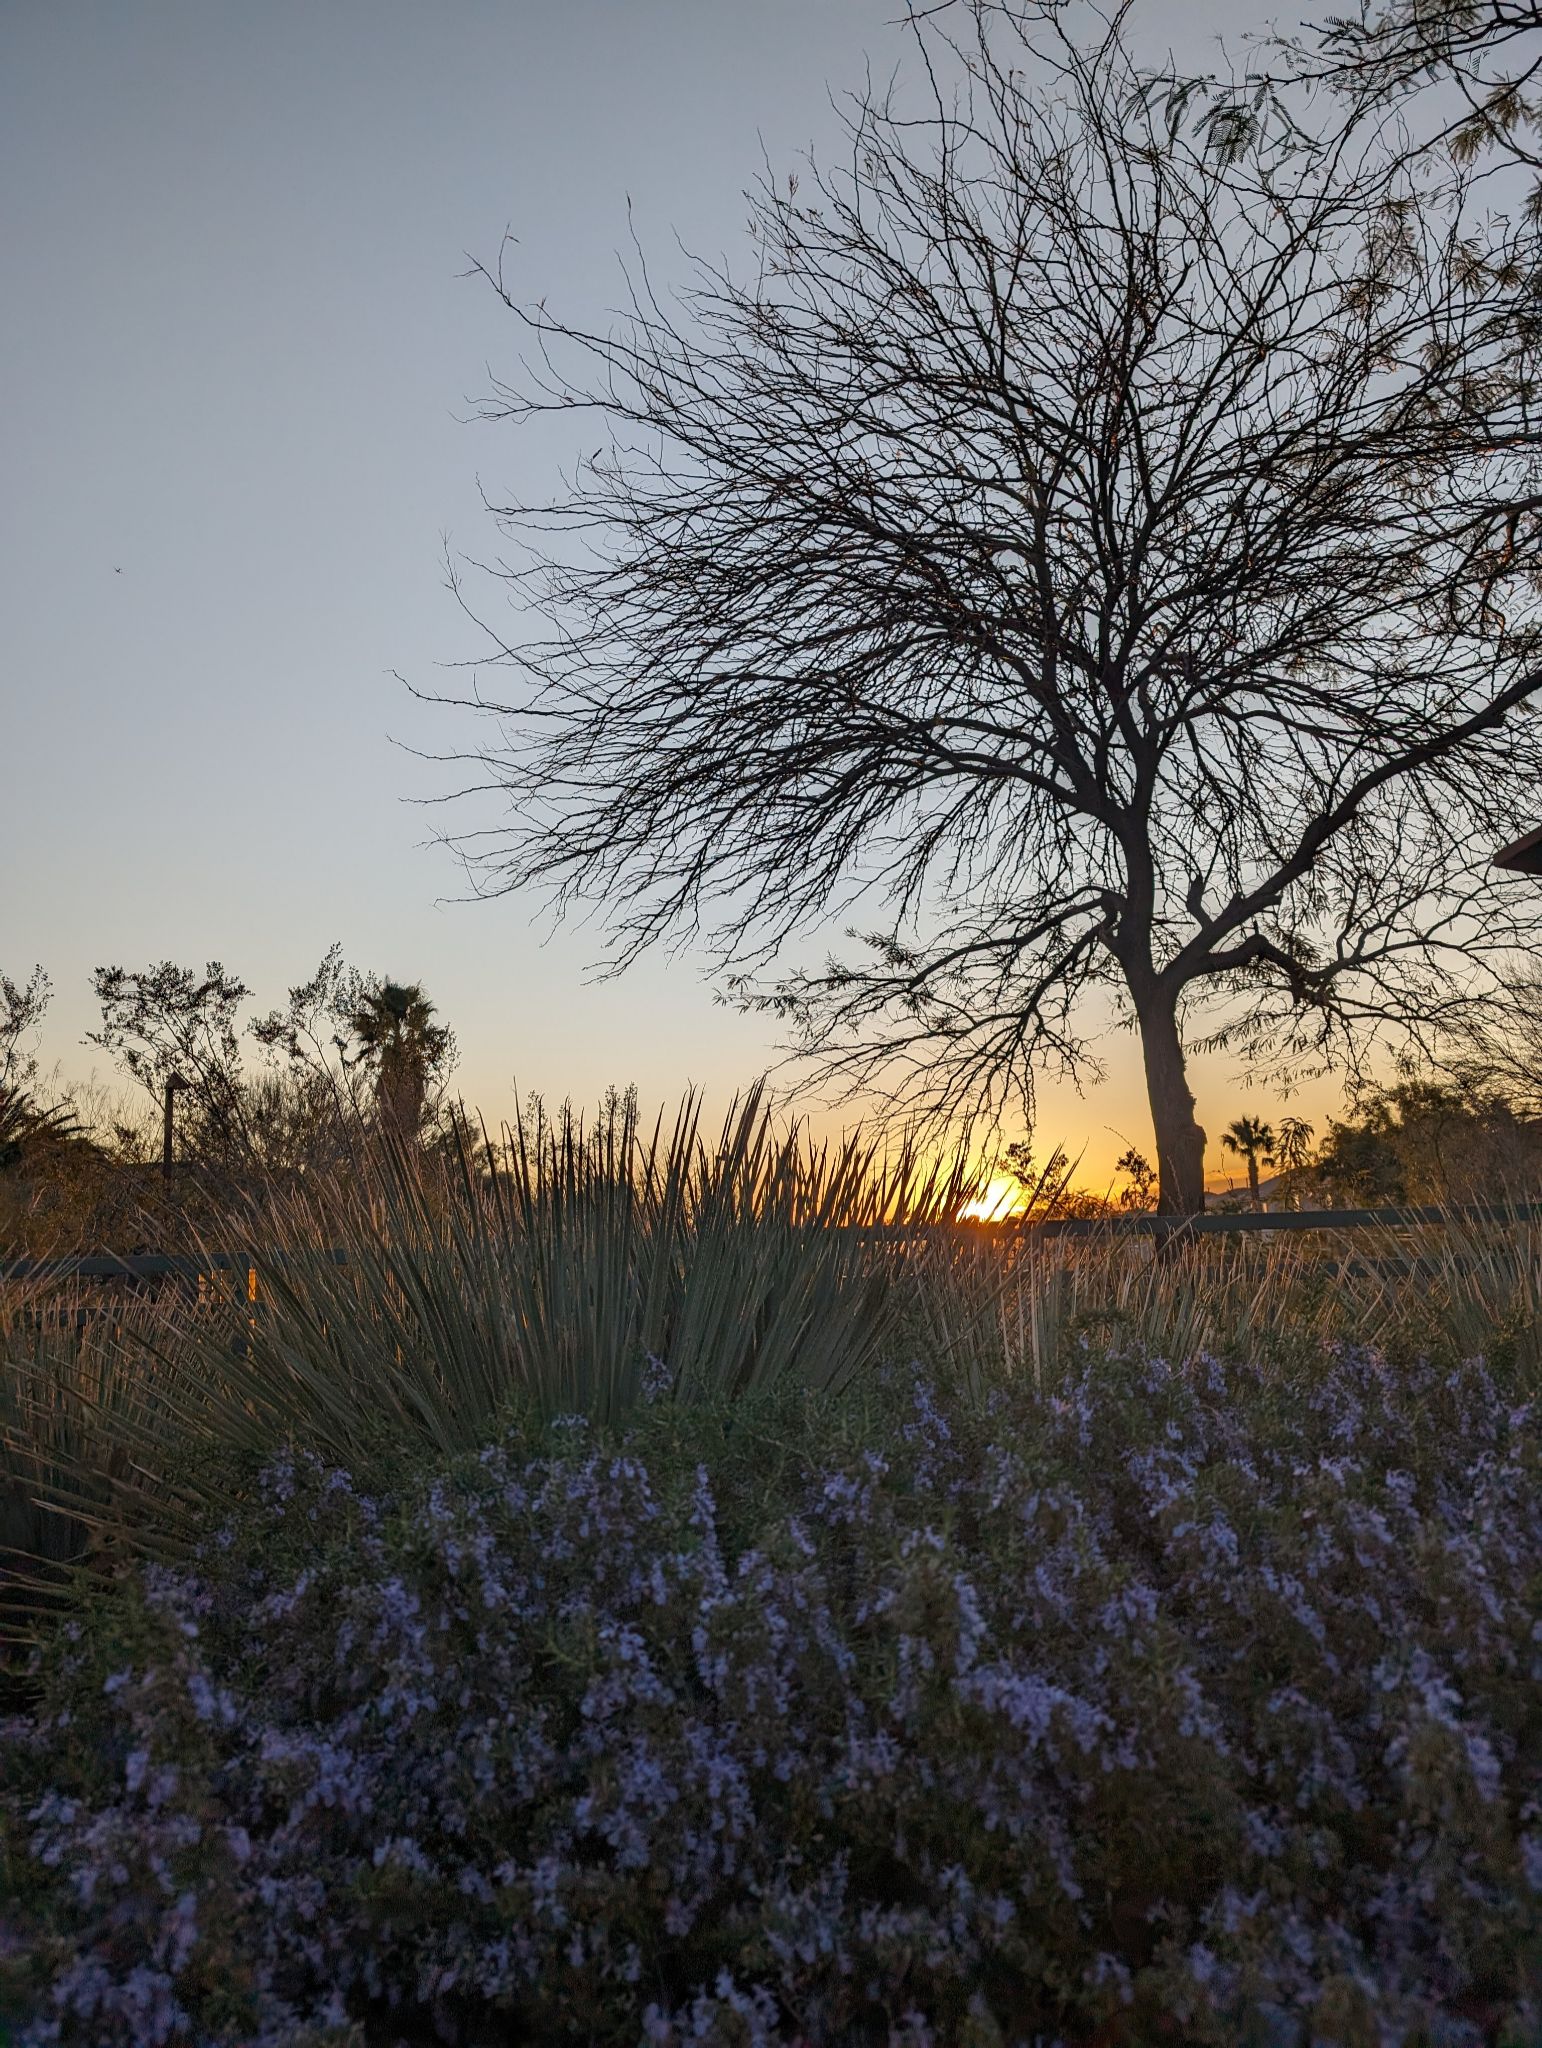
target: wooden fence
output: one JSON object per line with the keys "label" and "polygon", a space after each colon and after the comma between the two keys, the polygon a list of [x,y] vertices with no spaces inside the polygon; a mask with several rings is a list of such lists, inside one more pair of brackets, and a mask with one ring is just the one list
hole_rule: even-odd
{"label": "wooden fence", "polygon": [[1397,1208],[1257,1211],[1182,1216],[1135,1212],[1110,1217],[1053,1219],[1029,1227],[1039,1239],[1151,1235],[1158,1237],[1377,1229],[1384,1231],[1429,1225],[1542,1221],[1542,1203],[1498,1205],[1426,1205]]}
{"label": "wooden fence", "polygon": [[[1396,1231],[1431,1225],[1542,1222],[1542,1203],[1486,1205],[1430,1205],[1372,1209],[1287,1210],[1175,1216],[1136,1211],[1104,1217],[1053,1219],[1021,1227],[1023,1234],[1038,1242],[1083,1238],[1153,1237],[1158,1238],[1367,1230]],[[145,1253],[125,1255],[99,1254],[0,1262],[0,1282],[64,1280],[135,1282],[179,1278],[196,1282],[200,1277],[222,1271],[250,1272],[252,1262],[246,1255],[214,1253],[193,1254]],[[306,1256],[346,1266],[347,1252],[332,1250]],[[1000,1227],[1010,1232],[1014,1227],[1009,1218]]]}

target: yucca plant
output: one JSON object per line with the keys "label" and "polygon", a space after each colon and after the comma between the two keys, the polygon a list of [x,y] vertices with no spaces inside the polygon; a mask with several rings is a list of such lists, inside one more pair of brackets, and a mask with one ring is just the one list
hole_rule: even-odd
{"label": "yucca plant", "polygon": [[953,1217],[978,1188],[970,1170],[928,1161],[913,1141],[819,1141],[779,1122],[759,1089],[734,1104],[715,1137],[703,1135],[699,1100],[687,1096],[672,1124],[640,1128],[633,1105],[617,1101],[591,1129],[572,1116],[538,1129],[519,1121],[494,1144],[462,1127],[433,1155],[386,1129],[360,1149],[353,1170],[312,1188],[288,1185],[209,1235],[201,1250],[209,1276],[199,1300],[92,1326],[77,1353],[10,1345],[5,1362],[10,1454],[36,1514],[64,1512],[75,1552],[112,1541],[174,1549],[261,1459],[287,1441],[353,1465],[431,1452],[453,1456],[484,1445],[514,1413],[621,1418],[645,1388],[684,1400],[735,1399],[787,1381],[817,1393],[839,1389],[894,1345],[924,1264],[948,1259]]}
{"label": "yucca plant", "polygon": [[66,1102],[42,1104],[30,1089],[14,1083],[0,1083],[0,1170],[23,1158],[28,1148],[71,1143],[83,1139],[84,1131],[70,1104]]}
{"label": "yucca plant", "polygon": [[1504,1347],[1533,1380],[1542,1368],[1542,1231],[1519,1224],[1445,1225],[1333,1236],[1042,1239],[1035,1230],[960,1225],[976,1177],[904,1140],[823,1142],[779,1123],[757,1090],[709,1137],[693,1096],[670,1122],[641,1127],[631,1104],[616,1102],[594,1122],[517,1123],[495,1143],[460,1126],[436,1153],[384,1133],[362,1144],[352,1169],[309,1188],[291,1183],[209,1235],[202,1298],[134,1304],[67,1330],[40,1297],[0,1306],[0,1442],[10,1603],[56,1594],[69,1571],[124,1552],[172,1554],[287,1441],[352,1467],[480,1449],[516,1414],[623,1420],[644,1390],[692,1402],[731,1401],[778,1385],[829,1395],[883,1359],[916,1360],[982,1396],[1008,1375],[1052,1393],[1068,1365],[1111,1345],[1186,1360],[1204,1353],[1274,1359],[1282,1376],[1314,1370],[1333,1339],[1469,1355]]}
{"label": "yucca plant", "polygon": [[0,1644],[14,1642],[37,1614],[57,1607],[83,1575],[99,1572],[124,1554],[176,1555],[213,1486],[234,1419],[204,1403],[190,1406],[179,1363],[184,1349],[180,1304],[170,1299],[108,1306],[77,1300],[72,1290],[11,1286],[0,1294]]}
{"label": "yucca plant", "polygon": [[703,1137],[699,1101],[688,1096],[672,1125],[642,1129],[630,1104],[617,1104],[593,1130],[570,1118],[538,1131],[521,1122],[476,1148],[463,1128],[437,1161],[384,1136],[365,1178],[287,1202],[263,1221],[268,1241],[222,1245],[256,1270],[262,1306],[236,1365],[218,1367],[249,1405],[288,1416],[339,1452],[385,1427],[459,1451],[477,1443],[511,1405],[612,1419],[635,1401],[647,1371],[682,1394],[740,1395],[791,1374],[815,1390],[838,1386],[882,1348],[896,1264],[888,1239],[950,1217],[972,1189],[966,1173],[923,1165],[913,1144],[885,1151],[858,1136],[831,1145],[778,1125],[759,1090],[734,1104],[714,1141]]}

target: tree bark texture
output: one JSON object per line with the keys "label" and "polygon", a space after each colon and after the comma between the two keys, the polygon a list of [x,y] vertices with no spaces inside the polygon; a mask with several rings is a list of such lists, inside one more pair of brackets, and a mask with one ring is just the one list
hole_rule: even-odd
{"label": "tree bark texture", "polygon": [[1205,1132],[1197,1121],[1195,1100],[1187,1080],[1185,1055],[1173,1002],[1167,1001],[1141,1008],[1139,1022],[1149,1104],[1156,1144],[1159,1177],[1158,1213],[1190,1215],[1204,1212],[1204,1180]]}

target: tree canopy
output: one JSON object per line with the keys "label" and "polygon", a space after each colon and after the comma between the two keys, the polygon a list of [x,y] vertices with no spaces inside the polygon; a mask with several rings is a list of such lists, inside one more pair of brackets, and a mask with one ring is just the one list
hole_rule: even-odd
{"label": "tree canopy", "polygon": [[[924,107],[871,93],[851,104],[845,162],[753,190],[749,270],[701,260],[672,299],[640,261],[616,319],[587,327],[517,298],[502,262],[487,274],[534,346],[486,409],[504,421],[566,414],[593,448],[556,498],[496,507],[516,554],[503,573],[535,629],[492,636],[508,684],[463,699],[498,723],[472,758],[513,801],[509,829],[464,842],[484,888],[538,884],[604,906],[618,966],[667,936],[704,938],[734,997],[785,1017],[795,1046],[828,1075],[940,1113],[1031,1101],[1038,1073],[1095,1074],[1109,1006],[1141,1033],[1164,1208],[1201,1205],[1204,1143],[1185,1073],[1191,1043],[1229,1044],[1283,1073],[1343,1062],[1451,1022],[1542,907],[1486,870],[1487,851],[1527,822],[1542,772],[1538,595],[1530,488],[1537,318],[1499,221],[1475,249],[1470,214],[1424,208],[1405,156],[1369,126],[1265,157],[1216,151],[1154,104],[1115,24],[1090,48],[1069,42],[1053,8],[976,5],[969,39],[946,39],[956,9],[913,24],[933,95]],[[844,924],[848,949],[816,965],[808,940]]]}

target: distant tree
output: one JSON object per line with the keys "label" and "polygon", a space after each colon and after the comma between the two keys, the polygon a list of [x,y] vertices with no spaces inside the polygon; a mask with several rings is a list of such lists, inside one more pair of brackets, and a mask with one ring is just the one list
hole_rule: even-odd
{"label": "distant tree", "polygon": [[251,990],[217,961],[208,961],[202,974],[166,960],[139,972],[113,966],[96,969],[91,981],[102,1011],[101,1027],[86,1037],[114,1057],[126,1073],[159,1103],[169,1081],[180,1082],[187,1147],[209,1162],[227,1168],[251,1163],[258,1155],[244,1085],[237,1017]]}
{"label": "distant tree", "polygon": [[370,1073],[354,1042],[354,1021],[381,991],[379,978],[347,965],[339,945],[329,946],[314,974],[291,989],[284,1005],[253,1021],[247,1029],[280,1072],[263,1074],[258,1085],[275,1099],[263,1120],[270,1128],[280,1121],[291,1125],[290,1152],[312,1166],[336,1160],[347,1152],[359,1119],[369,1106],[359,1089]]}
{"label": "distant tree", "polygon": [[1276,1155],[1282,1168],[1294,1172],[1304,1166],[1309,1156],[1314,1127],[1313,1122],[1291,1114],[1280,1120],[1275,1145]]}
{"label": "distant tree", "polygon": [[431,1084],[447,1075],[457,1054],[452,1031],[434,1021],[435,1009],[419,985],[384,981],[366,991],[348,1021],[353,1039],[353,1061],[372,1077],[376,1109],[382,1126],[397,1136],[414,1142],[422,1135]]}
{"label": "distant tree", "polygon": [[313,976],[288,991],[286,1003],[252,1022],[248,1030],[259,1045],[295,1063],[309,1062],[324,1064],[345,1051],[350,1017],[360,1008],[367,993],[378,985],[373,977],[364,976],[345,962],[339,942],[329,946]]}
{"label": "distant tree", "polygon": [[[91,1034],[158,1103],[169,1079],[179,1077],[184,1151],[210,1168],[259,1172],[336,1164],[348,1148],[350,1112],[372,1112],[393,1129],[415,1137],[422,1131],[430,1091],[448,1074],[455,1060],[454,1034],[433,1020],[433,1007],[418,986],[389,983],[349,967],[333,945],[311,979],[289,990],[287,1003],[242,1028],[239,1014],[251,991],[215,961],[199,974],[168,961],[138,973],[118,967],[98,969],[93,979],[103,1014],[101,1029]],[[253,1072],[242,1056],[246,1034],[270,1057],[266,1066]]]}
{"label": "distant tree", "polygon": [[52,997],[51,980],[39,963],[24,985],[0,972],[0,1089],[19,1090],[33,1082],[37,1071],[35,1038]]}
{"label": "distant tree", "polygon": [[1314,1165],[1314,1176],[1332,1207],[1374,1207],[1407,1202],[1407,1181],[1397,1149],[1389,1136],[1390,1118],[1375,1110],[1359,1118],[1332,1119]]}
{"label": "distant tree", "polygon": [[1256,1211],[1262,1209],[1259,1168],[1260,1162],[1272,1163],[1276,1137],[1271,1126],[1260,1118],[1246,1116],[1233,1121],[1222,1134],[1222,1146],[1245,1159],[1252,1208]]}
{"label": "distant tree", "polygon": [[35,1085],[37,1074],[35,1038],[52,998],[52,985],[40,964],[24,984],[0,972],[0,1169],[13,1164],[41,1143],[63,1143],[84,1135],[68,1102],[45,1104],[38,1100]]}
{"label": "distant tree", "polygon": [[1281,1189],[1297,1206],[1311,1155],[1311,1142],[1314,1135],[1314,1124],[1310,1121],[1294,1114],[1281,1119],[1277,1129],[1274,1150],[1280,1170]]}
{"label": "distant tree", "polygon": [[1027,1139],[1009,1142],[1002,1155],[1002,1165],[1020,1189],[1035,1184],[1040,1176],[1040,1168],[1036,1165],[1031,1141]]}
{"label": "distant tree", "polygon": [[1019,1226],[1064,1219],[1098,1219],[1110,1214],[1110,1203],[1101,1195],[1073,1184],[1079,1161],[1062,1146],[1054,1146],[1042,1165],[1035,1160],[1029,1140],[1008,1144],[999,1162],[1016,1186],[1016,1199],[1009,1219]]}
{"label": "distant tree", "polygon": [[1143,1211],[1154,1207],[1157,1193],[1157,1178],[1155,1169],[1146,1156],[1134,1147],[1129,1147],[1116,1162],[1116,1171],[1127,1176],[1127,1185],[1120,1195],[1120,1206],[1128,1210]]}
{"label": "distant tree", "polygon": [[53,995],[49,977],[39,965],[24,983],[0,972],[0,1256],[44,1255],[61,1244],[78,1241],[80,1220],[95,1221],[92,1197],[101,1159],[72,1098],[43,1101],[37,1084],[39,1031]]}
{"label": "distant tree", "polygon": [[[533,339],[537,363],[489,402],[491,417],[570,414],[599,446],[556,501],[499,508],[526,555],[509,573],[550,634],[493,648],[515,677],[509,701],[468,700],[499,724],[484,764],[513,798],[510,830],[466,845],[488,889],[541,884],[604,904],[621,966],[668,933],[706,934],[732,994],[787,1021],[794,1046],[827,1075],[946,1114],[1031,1101],[1037,1073],[1097,1071],[1082,998],[1110,990],[1141,1040],[1163,1209],[1202,1208],[1204,1141],[1186,1071],[1192,1043],[1224,1044],[1273,1071],[1348,1065],[1388,1038],[1417,1043],[1474,998],[1474,978],[1542,918],[1542,901],[1495,884],[1483,856],[1528,821],[1542,769],[1535,522],[1511,520],[1534,448],[1533,318],[1494,244],[1424,214],[1405,156],[1368,128],[1261,158],[1216,151],[1153,103],[1115,28],[1087,52],[1060,37],[1054,8],[967,7],[963,98],[919,113],[869,96],[852,113],[848,168],[754,192],[748,278],[702,263],[679,315],[643,279],[618,321],[582,328],[495,287]],[[855,955],[815,968],[782,964],[799,936],[859,916]],[[957,15],[917,10],[923,43]]]}
{"label": "distant tree", "polygon": [[1501,1097],[1511,1103],[1520,1116],[1542,1118],[1542,968],[1526,962],[1508,977],[1501,998],[1467,1023],[1451,1040],[1446,1054],[1457,1086],[1469,1099]]}
{"label": "distant tree", "polygon": [[1366,1095],[1350,1117],[1334,1121],[1310,1168],[1313,1178],[1335,1202],[1353,1205],[1433,1204],[1531,1199],[1542,1193],[1542,1119],[1521,1113],[1502,1094],[1479,1093],[1443,1078],[1414,1078]]}

